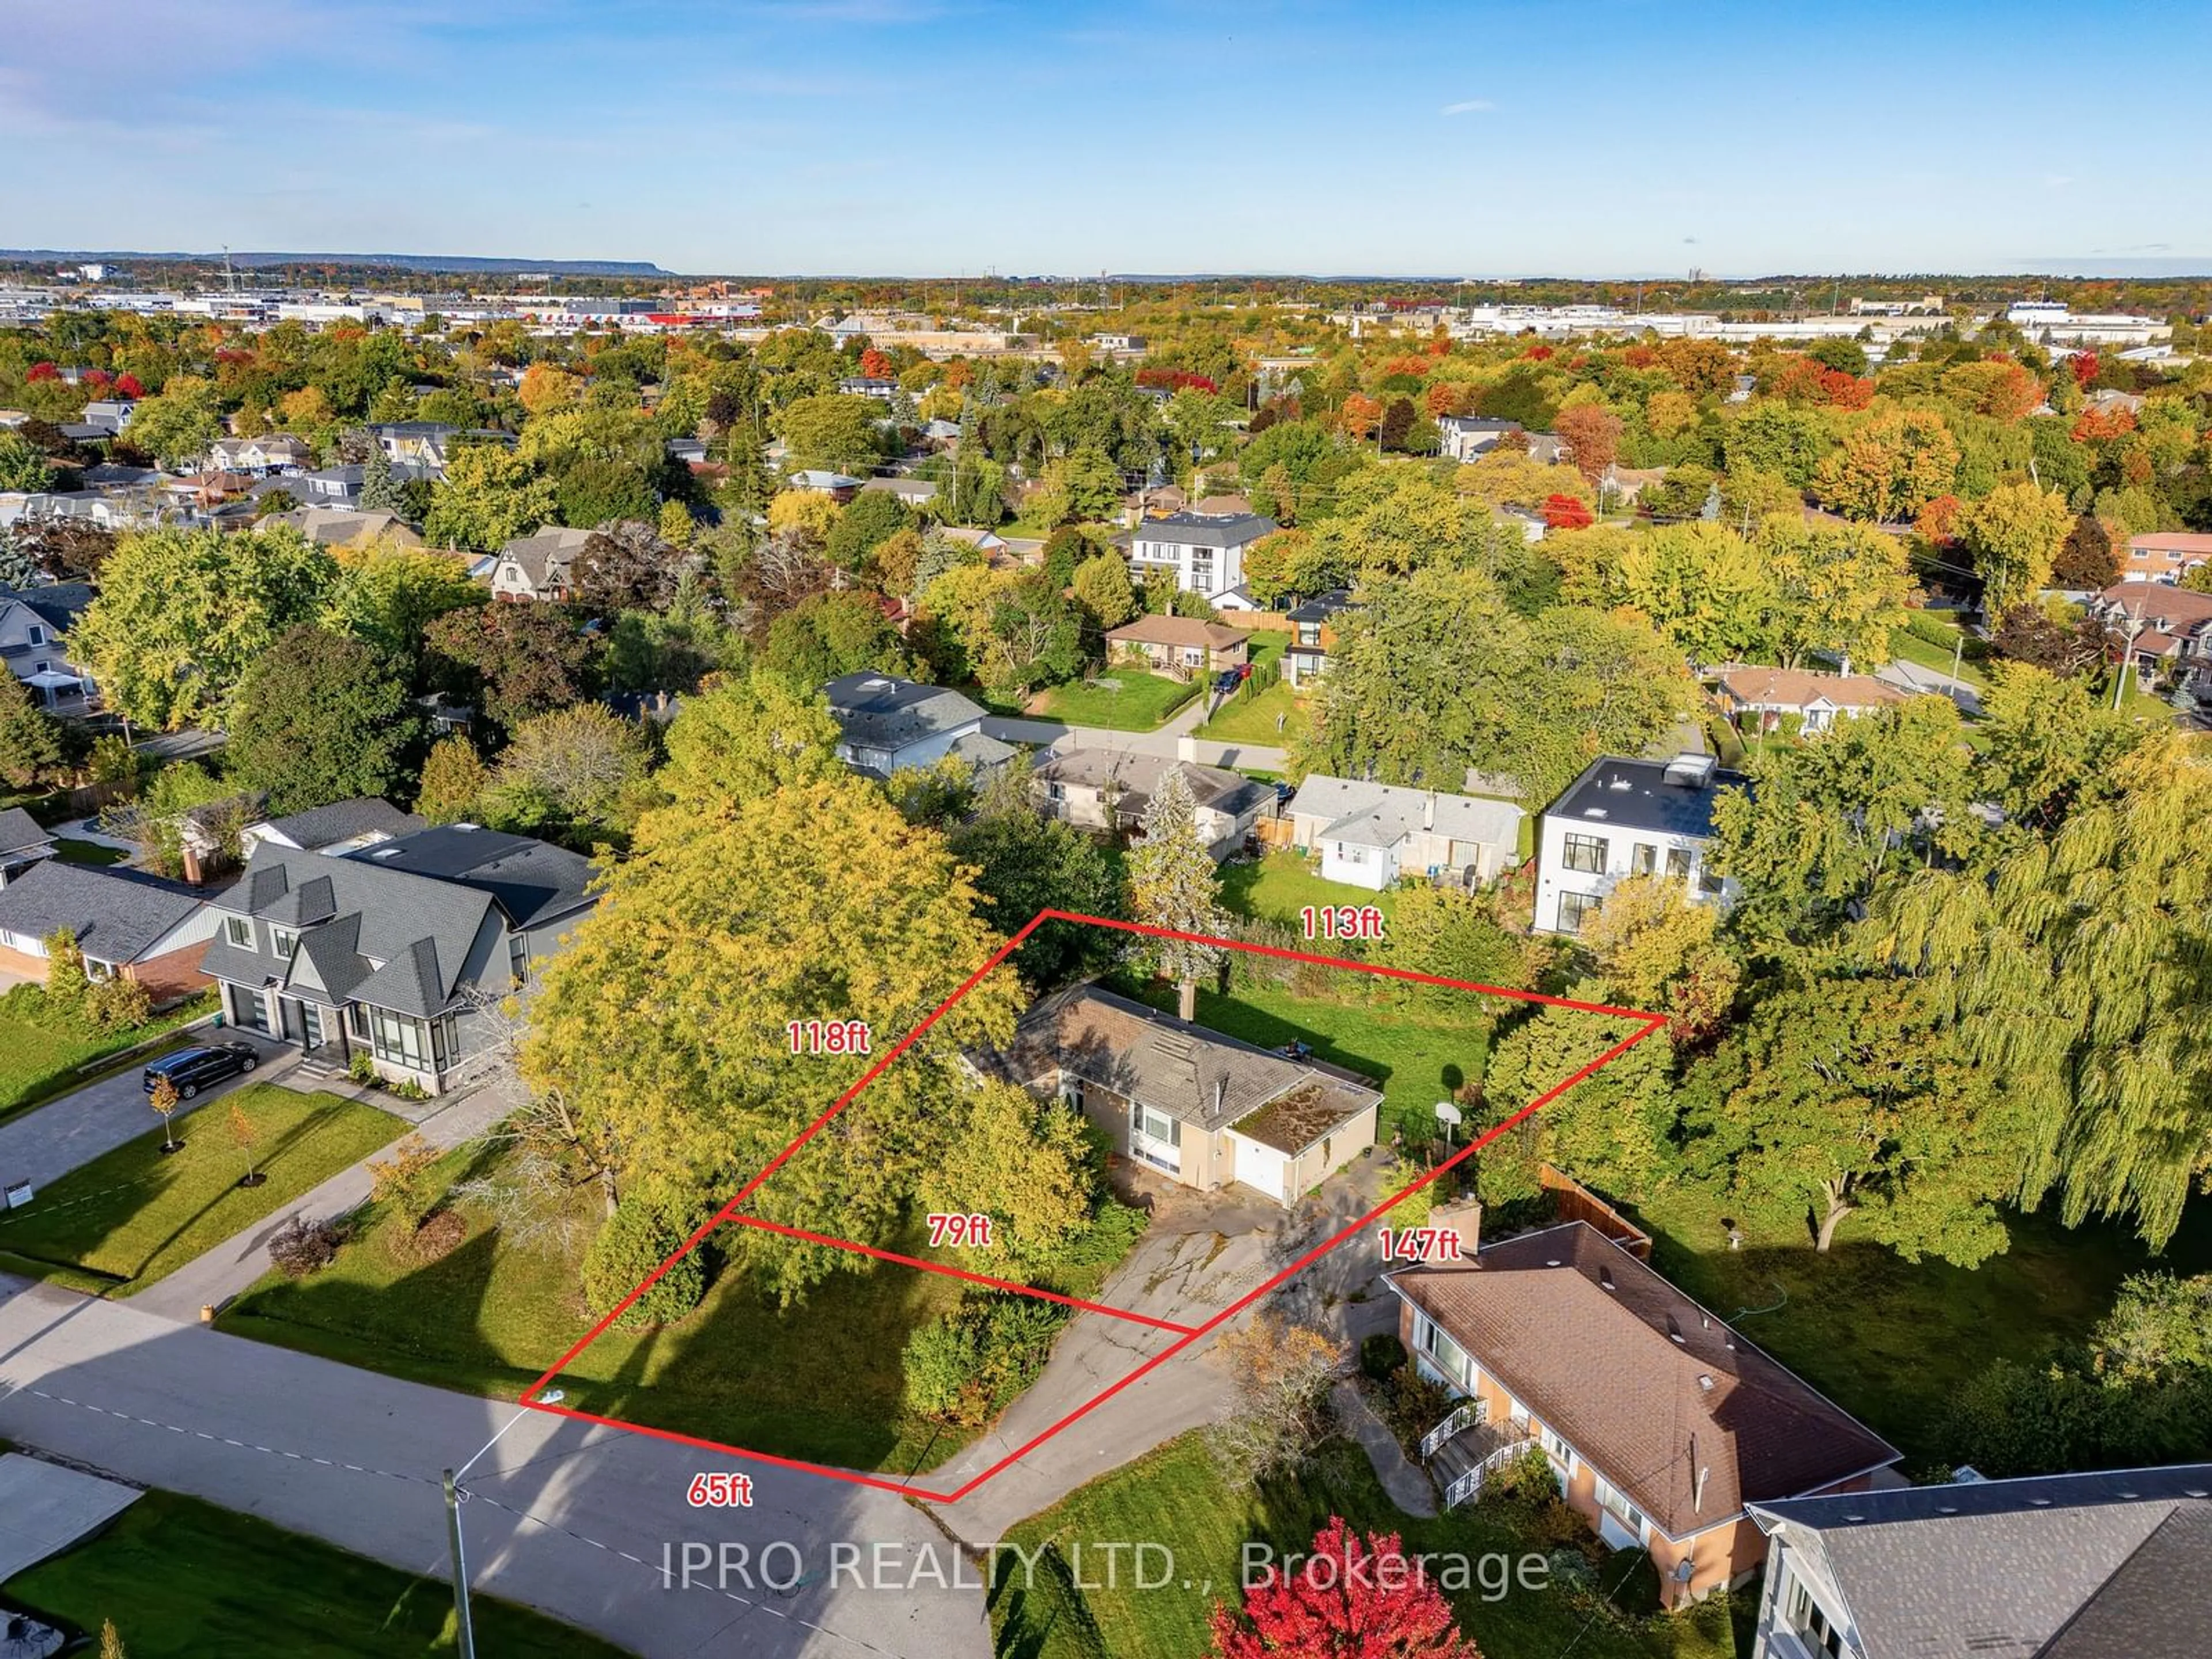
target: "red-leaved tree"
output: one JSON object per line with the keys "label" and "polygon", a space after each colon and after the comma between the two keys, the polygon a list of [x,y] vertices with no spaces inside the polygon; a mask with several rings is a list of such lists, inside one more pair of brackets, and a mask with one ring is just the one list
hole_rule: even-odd
{"label": "red-leaved tree", "polygon": [[1563,493],[1549,495],[1543,502],[1541,511],[1547,526],[1552,530],[1573,530],[1587,527],[1594,522],[1594,515],[1589,507],[1577,497]]}
{"label": "red-leaved tree", "polygon": [[1312,1555],[1295,1561],[1288,1572],[1272,1567],[1264,1581],[1247,1590],[1242,1616],[1218,1605],[1211,1617],[1215,1654],[1224,1659],[1482,1659],[1477,1647],[1460,1636],[1449,1603],[1418,1560],[1405,1554],[1398,1534],[1368,1534],[1364,1542],[1334,1516],[1315,1538]]}
{"label": "red-leaved tree", "polygon": [[2096,377],[2101,367],[2099,354],[2093,351],[2081,351],[2075,353],[2068,362],[2077,385],[2086,388]]}
{"label": "red-leaved tree", "polygon": [[118,377],[112,388],[120,398],[137,398],[144,396],[143,386],[136,375],[125,372]]}
{"label": "red-leaved tree", "polygon": [[872,379],[886,379],[890,376],[892,367],[890,357],[879,349],[871,347],[863,350],[860,358],[860,368],[862,376]]}

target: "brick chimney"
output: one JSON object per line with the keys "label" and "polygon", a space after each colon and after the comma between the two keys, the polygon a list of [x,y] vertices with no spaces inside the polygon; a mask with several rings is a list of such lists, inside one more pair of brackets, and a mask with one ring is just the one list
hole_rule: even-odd
{"label": "brick chimney", "polygon": [[[1459,1264],[1471,1266],[1480,1248],[1483,1205],[1479,1199],[1468,1198],[1434,1205],[1426,1224],[1432,1228],[1455,1230],[1461,1237]],[[1449,1261],[1437,1265],[1452,1266]]]}

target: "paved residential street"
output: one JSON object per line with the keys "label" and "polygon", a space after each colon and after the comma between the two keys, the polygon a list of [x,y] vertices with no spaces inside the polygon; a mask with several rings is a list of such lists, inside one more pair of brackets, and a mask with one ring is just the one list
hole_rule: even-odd
{"label": "paved residential street", "polygon": [[[992,1648],[976,1571],[926,1513],[890,1494],[529,1412],[474,1468],[464,1516],[477,1588],[536,1607],[647,1656],[744,1654],[749,1658],[984,1659]],[[514,1407],[392,1379],[45,1286],[0,1279],[0,1436],[131,1480],[187,1492],[420,1573],[443,1575],[447,1554],[438,1472],[465,1462],[516,1413]],[[755,1477],[757,1502],[750,1509],[692,1510],[684,1497],[694,1473],[738,1469]],[[689,1540],[693,1560],[725,1559],[732,1569],[720,1589],[708,1572],[688,1588],[665,1589],[661,1562],[680,1569]]]}
{"label": "paved residential street", "polygon": [[[1063,725],[1055,721],[1023,717],[987,716],[981,724],[984,733],[1006,742],[1033,744],[1060,750],[1093,749],[1172,757],[1178,754],[1181,738],[1203,720],[1203,698],[1159,729],[1148,732]],[[1198,760],[1204,764],[1280,773],[1287,767],[1289,756],[1285,749],[1241,742],[1224,743],[1194,738]]]}
{"label": "paved residential street", "polygon": [[[0,1182],[29,1181],[42,1186],[140,1135],[157,1136],[161,1122],[147,1103],[140,1066],[135,1065],[0,1124]],[[188,1124],[191,1115],[243,1082],[282,1081],[297,1063],[298,1051],[270,1039],[227,1028],[219,1036],[251,1042],[263,1059],[253,1073],[203,1091],[191,1102],[181,1103],[173,1120],[177,1125]],[[203,1028],[197,1035],[206,1037],[218,1035]]]}

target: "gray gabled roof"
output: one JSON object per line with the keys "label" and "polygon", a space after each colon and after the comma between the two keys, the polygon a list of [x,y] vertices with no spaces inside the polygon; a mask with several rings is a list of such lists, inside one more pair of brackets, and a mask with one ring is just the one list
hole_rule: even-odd
{"label": "gray gabled roof", "polygon": [[337,801],[272,819],[252,827],[274,831],[297,848],[311,851],[370,834],[397,837],[423,829],[425,821],[380,798],[366,797]]}
{"label": "gray gabled roof", "polygon": [[24,605],[58,634],[65,633],[81,611],[91,603],[96,590],[83,582],[64,582],[20,589],[0,586],[0,605],[11,599]]}
{"label": "gray gabled roof", "polygon": [[1764,1531],[1806,1553],[1844,1600],[1868,1659],[1920,1659],[1923,1655],[1986,1655],[2014,1659],[2200,1659],[2212,1621],[2212,1463],[2170,1468],[2024,1478],[1753,1504],[1750,1514]]}
{"label": "gray gabled roof", "polygon": [[1289,805],[1293,816],[1318,816],[1326,821],[1320,838],[1384,848],[1393,847],[1424,829],[1440,836],[1510,848],[1516,848],[1522,810],[1510,804],[1457,794],[1309,774]]}
{"label": "gray gabled roof", "polygon": [[517,929],[534,927],[586,904],[595,872],[588,858],[545,842],[464,823],[438,826],[356,851],[334,862],[363,861],[385,871],[411,874],[465,888],[493,898]]}
{"label": "gray gabled roof", "polygon": [[73,931],[85,955],[104,962],[132,963],[201,907],[202,896],[188,889],[137,872],[76,865],[54,859],[38,861],[0,890],[0,930],[41,939],[64,927]]}
{"label": "gray gabled roof", "polygon": [[823,690],[847,743],[860,747],[896,750],[928,737],[953,731],[981,720],[984,710],[957,691],[863,670],[829,682]]}
{"label": "gray gabled roof", "polygon": [[40,825],[23,808],[13,807],[0,812],[0,855],[10,855],[43,848],[51,850],[53,837],[51,833]]}

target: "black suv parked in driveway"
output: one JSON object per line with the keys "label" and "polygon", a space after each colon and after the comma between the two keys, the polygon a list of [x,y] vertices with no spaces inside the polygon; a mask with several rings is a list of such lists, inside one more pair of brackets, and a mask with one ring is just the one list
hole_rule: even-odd
{"label": "black suv parked in driveway", "polygon": [[204,1088],[255,1068],[259,1059],[256,1049],[244,1042],[230,1041],[180,1049],[149,1063],[143,1070],[143,1090],[150,1097],[159,1079],[167,1078],[180,1099],[191,1100]]}

